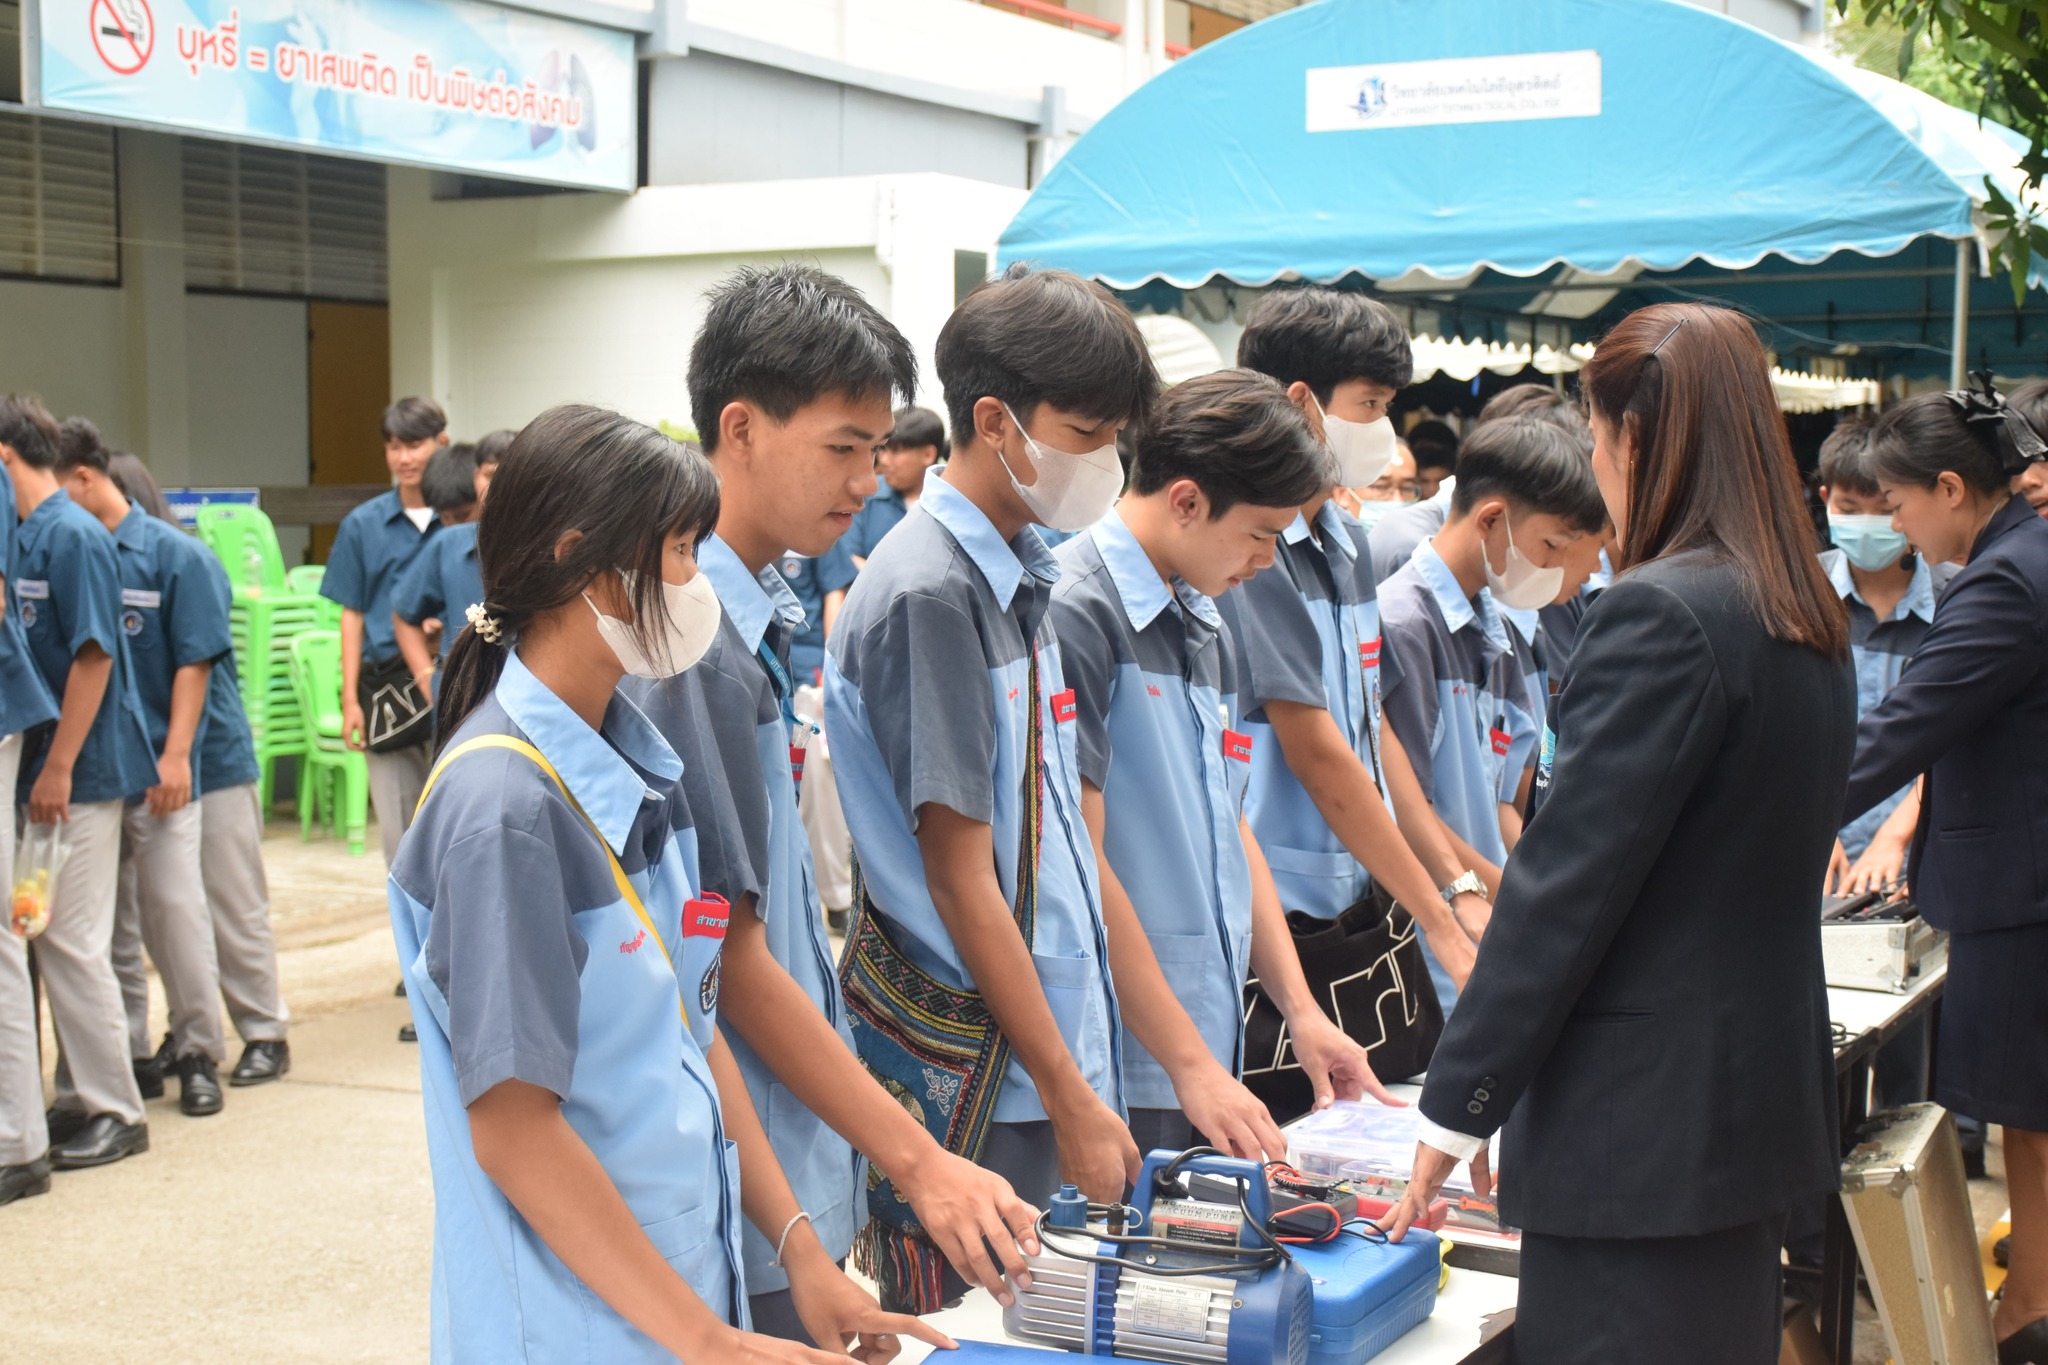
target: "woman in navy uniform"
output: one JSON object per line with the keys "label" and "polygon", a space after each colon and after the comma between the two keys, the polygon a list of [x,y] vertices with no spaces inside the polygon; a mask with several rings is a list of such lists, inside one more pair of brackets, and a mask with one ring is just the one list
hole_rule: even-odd
{"label": "woman in navy uniform", "polygon": [[1727,309],[1669,303],[1634,313],[1607,335],[1582,374],[1596,437],[1594,468],[1622,547],[1621,573],[1586,615],[1552,719],[1549,796],[1517,845],[1468,985],[1429,1066],[1415,1174],[1389,1227],[1402,1232],[1461,1159],[1487,1189],[1486,1139],[1503,1124],[1501,1216],[1524,1231],[1514,1349],[1520,1365],[1770,1365],[1778,1359],[1782,1303],[1780,1249],[1789,1211],[1838,1185],[1835,1090],[1817,900],[1838,825],[1857,715],[1846,616],[1821,568],[1764,352],[1749,322]]}
{"label": "woman in navy uniform", "polygon": [[2048,1365],[2048,524],[2010,490],[2015,478],[2048,458],[2041,434],[1986,386],[1981,392],[1921,395],[1888,412],[1871,437],[1878,479],[1899,528],[1928,560],[1964,565],[1940,599],[1930,630],[1895,686],[1860,724],[1844,817],[1853,819],[1923,773],[1927,780],[1908,868],[1911,888],[1926,920],[1950,933],[1948,972],[1935,1072],[1935,1098],[1955,1112],[2001,1126],[2013,1220],[2008,1274],[1994,1318],[2001,1365]]}

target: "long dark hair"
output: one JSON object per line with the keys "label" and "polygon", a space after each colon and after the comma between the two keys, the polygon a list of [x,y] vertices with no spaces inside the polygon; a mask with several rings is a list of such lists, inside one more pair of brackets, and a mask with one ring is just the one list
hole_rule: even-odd
{"label": "long dark hair", "polygon": [[1771,385],[1768,359],[1751,323],[1733,311],[1699,303],[1658,304],[1632,313],[1604,337],[1581,373],[1580,384],[1597,418],[1630,439],[1634,457],[1620,567],[1627,568],[1684,551],[1707,549],[1734,569],[1746,599],[1772,636],[1841,659],[1849,657],[1846,612],[1822,571],[1786,428]]}
{"label": "long dark hair", "polygon": [[[716,524],[720,498],[715,473],[701,454],[638,422],[598,407],[566,404],[541,413],[518,434],[499,463],[478,529],[478,557],[485,597],[483,609],[500,633],[494,644],[465,624],[444,665],[437,702],[437,752],[493,690],[520,631],[541,614],[572,601],[599,574],[619,568],[636,572],[632,609],[643,647],[654,647],[650,625],[662,610],[663,548],[672,535],[699,539]],[[571,531],[582,533],[558,559],[554,547]]]}

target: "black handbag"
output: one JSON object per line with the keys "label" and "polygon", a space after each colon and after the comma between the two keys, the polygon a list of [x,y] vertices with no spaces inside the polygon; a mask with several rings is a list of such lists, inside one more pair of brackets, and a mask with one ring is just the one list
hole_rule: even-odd
{"label": "black handbag", "polygon": [[[1444,1027],[1444,1014],[1425,960],[1418,927],[1412,916],[1376,887],[1332,921],[1290,911],[1286,917],[1309,990],[1327,1015],[1351,1038],[1367,1049],[1375,1075],[1383,1082],[1401,1081],[1425,1071]],[[1313,1109],[1313,1086],[1295,1058],[1283,1016],[1255,977],[1246,984],[1243,1082],[1280,1123],[1290,1122]]]}
{"label": "black handbag", "polygon": [[365,661],[359,670],[358,697],[364,716],[366,749],[382,754],[428,743],[434,735],[433,703],[421,693],[402,655],[383,661]]}

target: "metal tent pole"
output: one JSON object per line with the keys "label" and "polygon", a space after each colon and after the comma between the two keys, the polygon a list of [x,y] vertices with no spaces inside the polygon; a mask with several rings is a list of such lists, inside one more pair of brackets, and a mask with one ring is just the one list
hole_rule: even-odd
{"label": "metal tent pole", "polygon": [[1960,390],[1966,386],[1966,361],[1969,326],[1969,297],[1973,241],[1969,237],[1956,241],[1950,382],[1952,390]]}

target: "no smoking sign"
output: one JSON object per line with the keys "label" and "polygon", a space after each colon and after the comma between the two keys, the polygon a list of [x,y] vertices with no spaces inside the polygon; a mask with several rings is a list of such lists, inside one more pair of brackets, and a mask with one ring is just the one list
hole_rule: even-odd
{"label": "no smoking sign", "polygon": [[93,0],[90,11],[91,34],[95,50],[109,69],[120,75],[134,75],[147,63],[153,50],[155,36],[153,15],[146,0]]}

